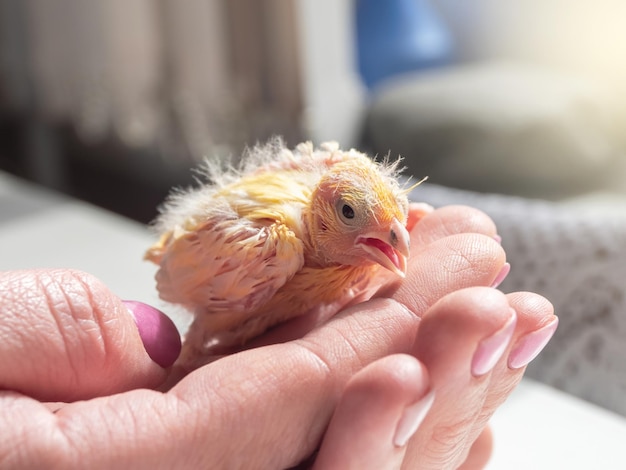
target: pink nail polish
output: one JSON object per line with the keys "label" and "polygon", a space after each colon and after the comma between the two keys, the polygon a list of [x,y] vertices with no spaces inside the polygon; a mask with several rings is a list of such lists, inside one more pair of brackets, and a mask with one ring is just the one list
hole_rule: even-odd
{"label": "pink nail polish", "polygon": [[558,325],[558,318],[556,318],[541,328],[525,335],[518,341],[509,355],[508,364],[510,368],[515,369],[523,367],[530,363],[543,349],[552,337],[556,330]]}
{"label": "pink nail polish", "polygon": [[144,303],[135,301],[123,301],[123,303],[132,315],[139,331],[142,342],[147,353],[154,362],[165,368],[171,366],[175,361],[180,353],[181,347],[181,337],[176,327],[170,318],[160,311]]}
{"label": "pink nail polish", "polygon": [[430,390],[424,397],[414,404],[407,407],[399,421],[396,429],[393,442],[395,446],[402,447],[406,445],[411,437],[413,436],[423,421],[433,404],[435,395],[433,390]]}
{"label": "pink nail polish", "polygon": [[479,377],[491,371],[505,351],[511,339],[516,326],[517,316],[514,310],[510,308],[511,315],[503,327],[489,337],[480,342],[476,350],[472,359],[471,369],[472,375]]}
{"label": "pink nail polish", "polygon": [[511,267],[510,263],[506,262],[502,267],[500,271],[494,280],[491,286],[493,288],[497,288],[505,279],[509,273],[511,268]]}

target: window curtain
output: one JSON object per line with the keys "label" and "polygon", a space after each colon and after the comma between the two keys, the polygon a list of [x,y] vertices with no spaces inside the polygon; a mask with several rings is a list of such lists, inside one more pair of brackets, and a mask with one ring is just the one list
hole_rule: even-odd
{"label": "window curtain", "polygon": [[289,0],[0,0],[0,119],[16,117],[48,128],[63,125],[71,128],[78,140],[88,146],[111,140],[124,149],[151,149],[162,158],[193,162],[220,149],[235,153],[244,146],[278,133],[293,143],[301,138],[302,91],[294,4]]}

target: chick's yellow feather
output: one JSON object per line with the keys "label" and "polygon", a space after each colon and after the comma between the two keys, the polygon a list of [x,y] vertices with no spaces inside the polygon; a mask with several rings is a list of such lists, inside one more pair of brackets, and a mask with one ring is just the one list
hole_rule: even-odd
{"label": "chick's yellow feather", "polygon": [[279,141],[250,150],[239,168],[222,171],[216,165],[207,165],[207,172],[211,182],[191,191],[175,193],[164,205],[156,225],[161,237],[146,253],[146,258],[159,265],[156,277],[160,297],[167,301],[182,305],[194,313],[194,320],[187,334],[181,360],[186,367],[193,368],[215,356],[232,351],[277,323],[322,308],[337,309],[365,293],[387,271],[403,276],[408,254],[408,233],[406,228],[409,206],[406,193],[397,182],[397,163],[377,163],[356,150],[341,151],[336,144],[324,144],[317,150],[309,143],[301,144],[292,152]]}

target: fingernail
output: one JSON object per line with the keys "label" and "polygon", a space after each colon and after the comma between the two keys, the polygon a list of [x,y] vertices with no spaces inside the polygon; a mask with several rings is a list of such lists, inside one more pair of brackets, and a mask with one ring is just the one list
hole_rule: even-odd
{"label": "fingernail", "polygon": [[481,376],[492,370],[505,351],[511,339],[516,326],[517,316],[515,311],[511,308],[511,315],[503,327],[489,337],[480,342],[476,350],[472,359],[471,370],[472,374],[476,377]]}
{"label": "fingernail", "polygon": [[393,442],[396,447],[404,447],[415,433],[423,421],[433,404],[435,395],[433,389],[421,399],[417,402],[407,407],[399,421],[396,429]]}
{"label": "fingernail", "polygon": [[160,311],[144,303],[135,301],[122,301],[132,315],[136,324],[145,349],[152,360],[159,365],[164,368],[171,366],[175,361],[180,353],[181,347],[181,337],[175,325],[171,319]]}
{"label": "fingernail", "polygon": [[541,328],[525,335],[518,341],[509,355],[508,364],[510,368],[515,369],[523,367],[530,363],[543,349],[552,337],[556,330],[559,322],[557,316],[552,321]]}
{"label": "fingernail", "polygon": [[494,236],[493,234],[493,239],[499,244],[503,243],[502,242],[502,237],[500,235],[496,234]]}
{"label": "fingernail", "polygon": [[494,280],[491,286],[493,288],[497,288],[505,279],[509,273],[511,268],[511,267],[510,263],[506,262],[502,267],[500,271]]}

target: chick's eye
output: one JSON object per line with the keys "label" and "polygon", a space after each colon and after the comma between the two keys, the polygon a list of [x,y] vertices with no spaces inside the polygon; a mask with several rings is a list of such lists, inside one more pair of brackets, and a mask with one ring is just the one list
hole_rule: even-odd
{"label": "chick's eye", "polygon": [[356,216],[352,207],[346,204],[344,204],[341,209],[343,217],[346,219],[352,219]]}
{"label": "chick's eye", "polygon": [[348,226],[352,226],[356,223],[359,218],[359,215],[352,204],[348,203],[342,199],[338,199],[335,204],[335,208],[337,219],[344,224]]}

